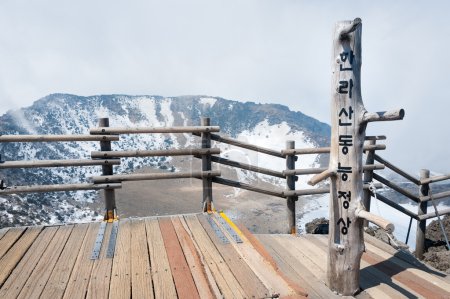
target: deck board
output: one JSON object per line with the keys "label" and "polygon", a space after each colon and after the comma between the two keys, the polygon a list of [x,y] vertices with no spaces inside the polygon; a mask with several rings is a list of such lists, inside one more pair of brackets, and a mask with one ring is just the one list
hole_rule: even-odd
{"label": "deck board", "polygon": [[[234,275],[247,296],[247,297],[264,298],[269,296],[269,292],[268,290],[239,254],[233,247],[232,243],[225,244],[217,237],[212,228],[203,215],[199,215],[198,218],[200,222],[228,266]],[[228,241],[232,242],[231,237]],[[216,222],[219,227],[221,225]]]}
{"label": "deck board", "polygon": [[[191,214],[160,217],[138,218],[120,220],[114,257],[106,257],[106,251],[113,223],[107,223],[99,258],[91,261],[91,256],[100,223],[77,224],[58,226],[45,226],[0,230],[0,298],[110,298],[114,299],[139,298],[262,298],[279,294],[281,298],[339,298],[326,287],[326,263],[328,248],[327,235],[253,235],[243,227],[231,226],[244,243],[236,243],[219,219],[220,214]],[[369,237],[361,262],[360,283],[363,291],[355,296],[359,299],[382,298],[450,298],[450,279],[445,273],[429,268],[406,253],[397,251]],[[217,237],[206,217],[210,217],[230,242],[225,242]]]}
{"label": "deck board", "polygon": [[0,291],[0,298],[16,298],[21,291],[27,280],[30,276],[40,259],[42,254],[45,250],[58,229],[58,227],[46,227],[39,235],[35,241],[27,251],[8,278],[5,282]]}
{"label": "deck board", "polygon": [[5,228],[0,229],[0,241],[3,237],[7,232],[10,228],[7,227]]}
{"label": "deck board", "polygon": [[178,298],[187,299],[200,298],[191,272],[184,255],[171,220],[169,217],[159,218],[159,224],[170,266],[177,292]]}
{"label": "deck board", "polygon": [[170,265],[168,259],[158,221],[157,219],[147,219],[146,221],[147,239],[150,256],[154,290],[155,298],[177,298],[176,288],[173,279]]}
{"label": "deck board", "polygon": [[77,257],[87,231],[89,224],[77,224],[73,229],[65,246],[47,282],[41,295],[41,298],[48,298],[57,299],[62,298],[65,291]]}
{"label": "deck board", "polygon": [[120,222],[119,227],[120,234],[118,234],[116,242],[117,242],[114,259],[113,262],[111,280],[109,294],[109,298],[114,299],[122,299],[131,297],[131,225],[130,220],[126,219]]}
{"label": "deck board", "polygon": [[[132,298],[154,298],[153,291],[153,286],[151,274],[150,259],[147,241],[145,221],[141,220],[132,220],[131,221],[131,267],[132,279],[131,283],[132,289]],[[120,230],[118,234],[122,234]]]}
{"label": "deck board", "polygon": [[83,242],[73,268],[70,278],[67,284],[65,292],[63,298],[71,299],[75,299],[79,298],[82,299],[86,297],[87,289],[89,282],[94,261],[90,259],[94,242],[99,228],[99,223],[91,223],[88,228],[87,232],[83,240]]}
{"label": "deck board", "polygon": [[33,228],[28,228],[22,236],[10,249],[0,260],[0,287],[2,286],[11,273],[16,267],[29,248],[33,243],[40,233],[43,227],[35,227]]}
{"label": "deck board", "polygon": [[59,227],[48,246],[40,258],[38,263],[23,287],[18,297],[24,299],[39,298],[48,280],[59,257],[66,243],[68,238],[72,231],[73,225]]}
{"label": "deck board", "polygon": [[7,231],[5,229],[3,237],[0,232],[0,258],[2,258],[6,253],[14,244],[20,237],[25,230],[25,228],[12,228]]}
{"label": "deck board", "polygon": [[106,258],[106,253],[112,229],[112,225],[107,225],[104,236],[102,244],[99,258],[94,261],[87,291],[86,299],[95,299],[108,298],[109,292],[111,275],[112,267],[112,258]]}

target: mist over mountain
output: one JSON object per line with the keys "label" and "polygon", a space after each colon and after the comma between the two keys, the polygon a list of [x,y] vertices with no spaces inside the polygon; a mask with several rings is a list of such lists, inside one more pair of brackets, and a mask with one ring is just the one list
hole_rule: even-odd
{"label": "mist over mountain", "polygon": [[[228,100],[219,97],[199,96],[164,97],[156,96],[101,95],[85,97],[67,94],[52,94],[35,102],[32,106],[9,112],[0,117],[0,134],[89,134],[89,128],[98,126],[98,118],[109,117],[111,126],[130,127],[155,126],[177,126],[200,125],[200,117],[210,117],[212,125],[221,126],[221,133],[255,144],[277,149],[283,149],[286,138],[295,140],[298,147],[317,147],[329,145],[330,127],[300,112],[290,111],[288,107],[276,104],[261,104]],[[15,195],[0,197],[0,226],[17,225],[89,220],[99,216],[97,212],[90,210],[86,204],[98,200],[98,193],[93,191],[78,191],[41,194]],[[90,159],[90,152],[99,150],[99,142],[54,142],[52,143],[0,143],[0,153],[3,161],[62,159]],[[86,182],[90,176],[101,174],[101,167],[73,167],[67,168],[15,169],[2,169],[0,175],[7,185],[33,185]],[[121,135],[119,142],[113,142],[113,150],[185,148],[198,146],[198,140],[189,134],[141,134],[139,135]],[[177,167],[170,157],[148,157],[136,159],[122,159],[121,165],[114,168],[115,173],[133,172],[137,169],[148,167],[177,172]],[[270,166],[280,171],[284,168],[282,159],[276,162],[257,156],[256,164]],[[317,156],[301,159],[302,166],[308,167],[317,162]],[[224,154],[238,160],[243,157],[237,156],[226,147],[222,147]],[[248,175],[240,179],[249,179]]]}

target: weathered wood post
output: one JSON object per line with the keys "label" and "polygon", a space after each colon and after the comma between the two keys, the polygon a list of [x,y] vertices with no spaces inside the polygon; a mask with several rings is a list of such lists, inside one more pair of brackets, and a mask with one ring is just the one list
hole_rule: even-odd
{"label": "weathered wood post", "polygon": [[[295,203],[299,198],[296,196],[288,196],[287,199],[287,205],[288,227],[288,233],[292,234],[296,234],[297,230],[296,227],[296,220]],[[295,170],[295,165],[296,155],[286,155],[286,166],[287,170]],[[290,190],[295,190],[295,175],[286,175],[287,189]],[[291,149],[295,149],[295,141],[286,141],[286,148],[287,150]]]}
{"label": "weathered wood post", "polygon": [[[417,220],[416,239],[416,243],[415,256],[419,259],[423,259],[423,255],[425,250],[425,244],[426,224],[426,220]],[[418,216],[422,215],[427,213],[428,201],[420,202],[418,206]],[[429,183],[425,183],[420,186],[419,191],[421,196],[428,196],[429,192]],[[426,179],[430,177],[430,171],[426,169],[421,169],[420,174],[420,179],[422,180]]]}
{"label": "weathered wood post", "polygon": [[[105,208],[105,213],[104,220],[111,221],[115,220],[116,214],[115,189],[104,189],[103,194],[104,194]],[[113,175],[113,165],[109,164],[105,164],[107,165],[102,165],[102,175]],[[111,151],[111,141],[100,141],[100,147],[101,151]],[[109,127],[109,118],[99,118],[99,127]],[[109,134],[107,133],[103,132],[104,135]]]}
{"label": "weathered wood post", "polygon": [[[367,189],[363,189],[363,204],[367,211],[370,212],[371,198],[371,190]],[[371,169],[367,169],[369,170],[364,170],[363,175],[363,183],[368,183],[372,182],[373,178],[373,170]],[[374,163],[374,158],[375,150],[367,150],[366,155],[366,165],[373,165]],[[366,143],[368,145],[376,145],[376,139],[371,139],[373,140],[367,140]],[[368,221],[364,219],[363,223],[363,227],[366,228],[368,227]]]}
{"label": "weathered wood post", "polygon": [[336,24],[334,34],[332,60],[332,74],[331,125],[332,126],[331,139],[330,162],[328,170],[313,177],[309,183],[313,185],[326,178],[331,177],[329,210],[330,208],[329,249],[327,263],[327,282],[331,290],[340,294],[348,296],[356,294],[360,290],[359,285],[360,260],[364,249],[363,220],[368,220],[389,231],[393,231],[394,227],[391,223],[367,211],[363,203],[363,181],[362,177],[363,169],[362,157],[365,138],[365,130],[368,122],[377,121],[398,120],[404,117],[404,109],[388,112],[368,113],[364,107],[361,95],[361,19],[357,18],[353,21],[343,21]]}
{"label": "weathered wood post", "polygon": [[[203,200],[202,204],[204,212],[211,212],[213,208],[212,207],[212,200],[213,202],[212,193],[212,177],[205,177],[202,179],[203,189]],[[202,171],[211,171],[212,167],[211,154],[202,155]],[[202,148],[211,148],[211,132],[202,132],[201,134]],[[210,117],[203,117],[201,120],[201,126],[210,126]]]}

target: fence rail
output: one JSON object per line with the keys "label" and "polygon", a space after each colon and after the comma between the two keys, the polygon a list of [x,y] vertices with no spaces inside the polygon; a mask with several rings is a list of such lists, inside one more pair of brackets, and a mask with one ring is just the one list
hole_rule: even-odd
{"label": "fence rail", "polygon": [[[102,176],[93,176],[90,183],[30,186],[17,186],[5,189],[2,183],[0,187],[0,195],[37,192],[50,192],[84,190],[105,190],[106,219],[114,217],[115,201],[114,189],[121,188],[121,182],[128,181],[195,178],[203,180],[203,193],[204,211],[212,210],[212,183],[219,184],[286,199],[289,219],[289,232],[295,232],[295,201],[300,196],[330,193],[330,187],[296,190],[295,183],[300,176],[324,173],[328,168],[309,168],[295,169],[295,163],[299,155],[316,154],[326,154],[330,152],[330,147],[296,149],[293,141],[287,142],[285,150],[274,150],[213,133],[221,131],[219,126],[211,126],[209,118],[203,118],[201,126],[179,127],[145,127],[133,128],[109,127],[109,119],[100,119],[99,127],[90,129],[91,135],[0,135],[0,143],[11,142],[72,142],[95,141],[100,142],[100,151],[91,151],[91,159],[20,161],[0,161],[0,169],[23,168],[102,166]],[[370,206],[370,197],[376,196],[377,199],[417,221],[419,225],[416,240],[417,248],[416,253],[420,258],[424,240],[424,229],[426,220],[442,215],[450,214],[450,207],[437,212],[427,213],[427,201],[435,201],[450,197],[450,190],[431,195],[427,191],[431,184],[450,179],[450,174],[429,177],[429,174],[418,179],[375,153],[375,151],[387,149],[384,144],[377,144],[376,140],[385,140],[386,136],[366,136],[363,148],[368,158],[363,168],[365,181],[364,188],[366,198],[364,204]],[[114,174],[112,166],[121,164],[120,158],[166,156],[190,155],[203,161],[201,171],[163,173],[127,174]],[[121,134],[152,134],[154,133],[190,133],[201,138],[202,148],[153,150],[132,150],[112,151],[111,141],[119,141]],[[217,156],[221,153],[220,149],[211,147],[211,140],[245,149],[262,153],[286,160],[286,169],[280,171],[239,162]],[[212,170],[212,163],[246,170],[286,180],[286,190],[276,190],[244,183],[221,177],[221,171]],[[380,182],[375,184],[376,188],[388,187],[419,204],[418,212],[414,213],[379,193],[374,194],[372,179]],[[388,168],[420,188],[420,193],[416,195],[373,171]]]}

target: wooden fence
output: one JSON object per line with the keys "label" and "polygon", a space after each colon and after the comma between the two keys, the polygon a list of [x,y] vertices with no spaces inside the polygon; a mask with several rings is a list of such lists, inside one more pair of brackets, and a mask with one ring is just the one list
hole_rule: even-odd
{"label": "wooden fence", "polygon": [[[287,141],[284,150],[275,150],[251,144],[217,134],[221,129],[216,126],[211,126],[209,118],[202,118],[201,126],[121,128],[109,126],[109,118],[99,119],[99,127],[90,130],[91,135],[0,135],[0,142],[76,142],[95,141],[100,142],[100,151],[91,151],[91,159],[67,160],[13,161],[0,162],[0,169],[15,168],[65,167],[102,166],[102,175],[92,177],[89,183],[30,186],[15,186],[0,190],[0,195],[18,193],[81,190],[104,190],[105,204],[105,220],[113,220],[116,216],[115,189],[120,188],[123,181],[151,180],[186,178],[197,178],[202,180],[203,190],[203,211],[211,211],[213,207],[213,183],[239,188],[280,198],[286,199],[288,214],[288,223],[287,232],[296,234],[295,203],[300,196],[329,193],[330,188],[323,184],[320,188],[296,189],[296,181],[302,176],[323,173],[327,168],[315,168],[297,169],[295,166],[297,159],[309,154],[329,154],[330,147],[295,149],[295,141]],[[427,212],[428,202],[435,202],[450,195],[450,190],[430,195],[429,190],[432,183],[450,179],[450,175],[430,177],[428,170],[422,170],[420,180],[407,173],[375,153],[386,148],[385,144],[377,144],[376,140],[385,140],[386,136],[367,136],[365,145],[366,163],[364,167],[364,205],[370,209],[371,197],[375,196],[379,200],[410,217],[418,222],[416,238],[416,254],[420,259],[423,255],[426,220],[450,213],[450,209],[443,209],[439,212]],[[178,156],[182,155],[192,156],[202,160],[201,170],[188,172],[137,174],[114,174],[113,165],[120,165],[120,157]],[[201,148],[184,149],[112,151],[111,142],[119,141],[119,134],[153,134],[155,133],[190,133],[201,138]],[[212,141],[227,144],[286,160],[286,168],[282,170],[275,170],[235,161],[218,156],[220,149],[212,147]],[[213,163],[246,170],[276,178],[286,179],[286,189],[280,191],[221,177],[221,172],[212,169]],[[405,196],[419,205],[417,213],[411,212],[373,189],[385,186]],[[414,194],[391,181],[374,172],[386,167],[418,186],[418,193]],[[373,184],[374,180],[380,183]]]}

